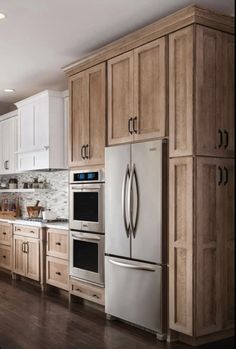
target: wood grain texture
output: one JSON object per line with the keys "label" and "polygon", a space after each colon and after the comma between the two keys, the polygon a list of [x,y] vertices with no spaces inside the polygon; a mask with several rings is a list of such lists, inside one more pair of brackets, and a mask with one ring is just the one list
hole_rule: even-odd
{"label": "wood grain texture", "polygon": [[69,278],[68,265],[68,261],[61,259],[53,257],[47,256],[46,261],[47,266],[46,269],[47,274],[46,279],[47,284],[49,284],[62,289],[67,290],[69,289]]}
{"label": "wood grain texture", "polygon": [[69,242],[68,231],[61,230],[57,229],[48,229],[47,232],[47,255],[68,260],[68,246]]}
{"label": "wood grain texture", "polygon": [[0,244],[2,244],[6,245],[11,246],[12,240],[12,225],[7,223],[4,223],[0,222]]}
{"label": "wood grain texture", "polygon": [[193,69],[194,39],[194,26],[189,26],[174,33],[169,36],[169,123],[170,153],[170,157],[179,156],[193,155],[193,83],[194,73]]}
{"label": "wood grain texture", "polygon": [[72,278],[70,278],[70,294],[77,296],[96,303],[102,305],[106,304],[105,303],[105,291],[104,287],[100,287]]}
{"label": "wood grain texture", "polygon": [[193,159],[190,157],[174,158],[169,161],[169,322],[170,328],[189,335],[193,335],[193,199]]}
{"label": "wood grain texture", "polygon": [[136,124],[137,134],[134,134],[134,140],[143,140],[152,138],[163,137],[166,135],[166,128],[165,130],[167,113],[167,83],[166,78],[167,71],[166,67],[167,63],[167,39],[164,37],[142,46],[134,50],[134,117],[137,117],[137,126]]}
{"label": "wood grain texture", "polygon": [[121,143],[132,141],[133,137],[128,130],[128,122],[129,118],[133,117],[134,113],[133,106],[133,93],[134,89],[133,74],[133,50],[120,56],[114,58],[108,61],[108,145],[116,144]]}
{"label": "wood grain texture", "polygon": [[0,244],[0,267],[8,270],[12,270],[12,250],[11,246],[3,245]]}
{"label": "wood grain texture", "polygon": [[63,68],[64,72],[69,76],[71,76],[90,67],[124,53],[152,41],[176,31],[191,24],[197,23],[220,30],[230,33],[234,33],[234,18],[229,16],[218,14],[212,11],[200,8],[194,5],[191,5],[176,12],[130,34],[95,51],[91,52],[91,54]]}

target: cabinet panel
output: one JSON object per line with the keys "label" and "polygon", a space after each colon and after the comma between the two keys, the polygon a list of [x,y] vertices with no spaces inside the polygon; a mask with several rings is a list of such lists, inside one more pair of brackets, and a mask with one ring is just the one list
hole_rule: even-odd
{"label": "cabinet panel", "polygon": [[49,99],[45,98],[42,98],[37,100],[34,104],[34,128],[35,148],[38,149],[45,149],[43,148],[49,146],[49,131],[48,133],[49,127]]}
{"label": "cabinet panel", "polygon": [[192,155],[193,149],[193,58],[194,36],[194,30],[193,26],[189,26],[174,33],[169,36],[169,125],[170,147],[170,157]]}
{"label": "cabinet panel", "polygon": [[105,126],[106,96],[106,80],[105,63],[104,63],[89,70],[88,69],[89,92],[89,158],[91,158],[87,160],[88,164],[104,164],[105,138],[105,132],[106,124]]}
{"label": "cabinet panel", "polygon": [[133,137],[129,134],[128,125],[129,118],[133,117],[134,112],[133,111],[133,51],[126,53],[121,55],[108,61],[108,145],[132,141]]}
{"label": "cabinet panel", "polygon": [[5,224],[0,222],[0,244],[9,245],[9,247],[12,243],[12,226],[9,224]]}
{"label": "cabinet panel", "polygon": [[25,240],[24,237],[18,236],[14,236],[14,241],[13,239],[14,244],[13,249],[13,269],[16,273],[21,275],[25,275],[26,256],[24,252],[23,251],[23,244]]}
{"label": "cabinet panel", "polygon": [[71,108],[70,113],[70,153],[69,157],[70,161],[70,166],[76,166],[83,165],[82,152],[82,146],[89,143],[89,121],[88,117],[89,113],[88,106],[88,82],[85,72],[81,72],[72,78],[70,82],[70,104]]}
{"label": "cabinet panel", "polygon": [[10,118],[5,120],[1,122],[0,123],[1,127],[0,142],[0,150],[1,154],[0,156],[1,166],[0,173],[7,174],[14,173],[16,168],[16,157],[15,153],[17,149],[17,138],[16,129],[17,119],[16,117],[12,117]]}
{"label": "cabinet panel", "polygon": [[35,158],[34,153],[23,153],[18,155],[18,167],[19,171],[23,171],[30,170],[34,169],[35,163]]}
{"label": "cabinet panel", "polygon": [[0,245],[0,267],[10,270],[12,269],[12,251],[10,246]]}
{"label": "cabinet panel", "polygon": [[68,265],[68,261],[67,261],[52,257],[47,257],[47,283],[60,288],[67,290],[69,289],[69,280]]}
{"label": "cabinet panel", "polygon": [[31,103],[21,107],[19,110],[19,114],[18,133],[18,151],[29,151],[33,149],[35,145],[34,132],[35,126],[34,105],[35,104]]}
{"label": "cabinet panel", "polygon": [[34,280],[39,281],[40,277],[40,262],[39,255],[40,251],[39,249],[40,245],[40,241],[37,239],[33,239],[27,238],[26,243],[27,244],[26,261],[25,276],[29,278]]}
{"label": "cabinet panel", "polygon": [[63,231],[49,229],[47,232],[47,255],[48,255],[61,258],[68,259],[68,231]]}
{"label": "cabinet panel", "polygon": [[165,137],[165,125],[167,100],[166,87],[166,38],[163,37],[155,41],[142,46],[134,50],[134,116],[137,117],[137,134],[134,134],[135,141],[148,138]]}
{"label": "cabinet panel", "polygon": [[193,251],[193,165],[193,159],[189,157],[171,159],[169,163],[169,225],[169,296],[170,312],[169,314],[170,328],[189,335],[193,335]]}

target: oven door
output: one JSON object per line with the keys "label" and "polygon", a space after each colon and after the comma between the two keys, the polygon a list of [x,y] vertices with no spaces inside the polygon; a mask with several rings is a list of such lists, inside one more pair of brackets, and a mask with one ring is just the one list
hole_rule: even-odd
{"label": "oven door", "polygon": [[87,233],[70,231],[70,276],[77,277],[89,281],[93,283],[100,284],[104,285],[104,235],[93,234]]}
{"label": "oven door", "polygon": [[74,185],[76,184],[70,186],[70,228],[75,230],[88,231],[102,233],[104,232],[104,184],[87,184]]}

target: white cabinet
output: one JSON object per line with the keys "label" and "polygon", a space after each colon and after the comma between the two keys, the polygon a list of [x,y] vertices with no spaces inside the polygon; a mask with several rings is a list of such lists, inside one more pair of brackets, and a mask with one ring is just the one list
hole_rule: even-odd
{"label": "white cabinet", "polygon": [[1,116],[0,123],[0,174],[10,174],[14,173],[17,167],[16,163],[17,137],[17,112],[15,111]]}
{"label": "white cabinet", "polygon": [[64,104],[64,96],[63,92],[51,91],[45,91],[43,92],[28,98],[15,104],[18,109],[18,171],[48,169],[61,169],[65,168],[65,127]]}

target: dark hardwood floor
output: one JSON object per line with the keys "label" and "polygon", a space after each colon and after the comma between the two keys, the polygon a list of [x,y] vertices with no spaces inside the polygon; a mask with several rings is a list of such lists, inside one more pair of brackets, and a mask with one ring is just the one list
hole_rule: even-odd
{"label": "dark hardwood floor", "polygon": [[[60,297],[51,295],[42,295],[39,289],[23,281],[12,281],[9,275],[0,272],[0,349],[127,349],[162,349],[166,348],[177,349],[186,349],[191,347],[179,343],[175,343],[170,345],[156,341],[155,336],[127,325],[118,321],[109,321],[105,319],[105,315],[100,311],[91,307],[81,304],[74,304],[69,311],[67,302]],[[216,343],[201,347],[202,349],[233,348],[234,346],[233,340]]]}

